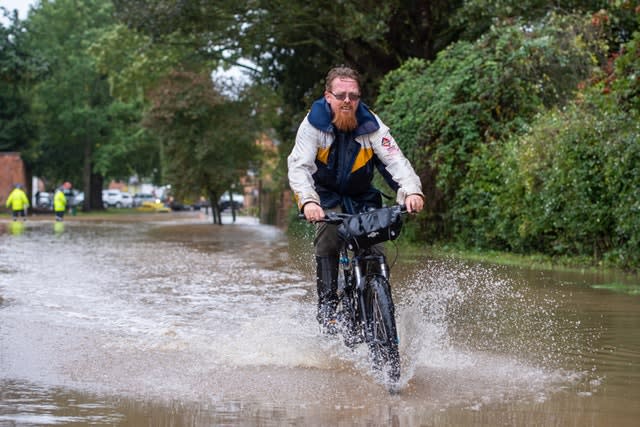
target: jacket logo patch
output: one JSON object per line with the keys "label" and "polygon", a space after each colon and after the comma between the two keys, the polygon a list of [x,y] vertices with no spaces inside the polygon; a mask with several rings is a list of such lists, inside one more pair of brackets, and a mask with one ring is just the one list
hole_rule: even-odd
{"label": "jacket logo patch", "polygon": [[396,142],[390,138],[386,137],[382,137],[382,146],[389,154],[393,154],[399,151],[399,150],[398,146],[394,143]]}

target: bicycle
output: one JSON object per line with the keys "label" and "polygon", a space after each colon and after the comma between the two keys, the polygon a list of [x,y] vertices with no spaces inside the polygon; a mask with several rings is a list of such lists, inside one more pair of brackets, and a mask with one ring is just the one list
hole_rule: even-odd
{"label": "bicycle", "polygon": [[389,279],[390,268],[388,266],[386,256],[375,249],[374,245],[395,239],[399,236],[402,225],[402,215],[407,212],[404,206],[396,205],[353,215],[341,213],[329,212],[320,222],[338,225],[338,233],[343,243],[339,255],[337,325],[346,345],[351,348],[363,342],[368,345],[370,358],[375,371],[383,373],[394,386],[400,378],[399,340],[395,319],[395,309],[392,297]]}

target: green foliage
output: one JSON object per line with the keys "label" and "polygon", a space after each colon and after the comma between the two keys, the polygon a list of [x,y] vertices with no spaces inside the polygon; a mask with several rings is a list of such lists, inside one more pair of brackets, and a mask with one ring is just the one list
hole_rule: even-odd
{"label": "green foliage", "polygon": [[160,166],[160,153],[158,141],[145,129],[141,125],[144,109],[141,102],[120,102],[115,100],[106,107],[105,112],[109,127],[104,133],[110,135],[108,143],[96,145],[93,157],[94,161],[94,169],[101,174],[108,177],[126,182],[131,176],[136,175],[151,178],[157,183]]}
{"label": "green foliage", "polygon": [[0,22],[0,151],[23,151],[23,158],[30,162],[32,158],[31,153],[27,151],[35,136],[34,127],[30,125],[30,116],[31,106],[29,98],[29,88],[39,77],[43,70],[42,61],[30,52],[25,45],[25,35],[23,23],[14,17],[7,28]]}
{"label": "green foliage", "polygon": [[176,34],[169,35],[165,38],[163,43],[153,43],[150,37],[132,30],[121,24],[116,24],[106,29],[89,47],[89,51],[96,61],[96,66],[100,73],[108,76],[109,87],[113,96],[122,100],[139,100],[173,69],[189,64],[191,70],[197,67],[193,64],[207,65],[211,70],[211,64],[194,57],[193,51],[189,47],[194,43],[191,38]]}
{"label": "green foliage", "polygon": [[105,2],[97,0],[85,0],[78,2],[67,0],[61,0],[54,2],[44,2],[30,14],[30,20],[26,23],[30,49],[46,60],[48,74],[34,88],[34,111],[37,117],[39,128],[38,159],[35,165],[35,172],[40,176],[49,178],[52,186],[64,180],[71,180],[76,183],[82,182],[82,172],[86,155],[90,156],[95,146],[106,143],[109,126],[106,110],[110,101],[106,82],[94,70],[92,58],[84,51],[92,39],[109,21],[109,7]]}
{"label": "green foliage", "polygon": [[637,89],[638,56],[636,35],[615,63],[615,79],[606,78],[587,88],[569,105],[544,112],[532,122],[530,131],[505,143],[493,143],[479,154],[470,167],[469,178],[456,199],[455,220],[460,226],[457,239],[482,248],[491,248],[525,253],[538,252],[558,256],[588,257],[597,263],[633,269],[640,268],[640,192],[640,169],[640,146],[639,111],[636,106],[637,98],[628,94]]}
{"label": "green foliage", "polygon": [[606,0],[486,0],[465,0],[462,7],[456,10],[451,22],[463,29],[462,38],[469,40],[474,40],[480,37],[490,29],[491,25],[500,22],[517,19],[527,22],[536,22],[551,12],[560,13],[596,11],[608,7],[610,2]]}
{"label": "green foliage", "polygon": [[[120,100],[146,99],[145,125],[153,137],[161,142],[164,171],[163,178],[172,185],[174,196],[182,198],[197,198],[204,194],[208,196],[226,191],[249,167],[256,170],[268,163],[255,160],[254,142],[258,134],[258,125],[261,133],[268,133],[273,126],[279,106],[273,102],[277,99],[267,86],[249,88],[223,87],[221,82],[216,81],[214,90],[203,78],[224,61],[233,62],[238,41],[237,34],[232,32],[242,17],[236,13],[242,2],[218,2],[202,6],[189,2],[157,2],[152,5],[145,2],[116,2],[116,14],[129,24],[112,26],[90,49],[100,70],[108,76],[111,93]],[[136,136],[149,137],[149,132],[139,132]],[[210,13],[216,16],[210,21],[204,18]],[[167,99],[174,100],[175,105],[166,104]]]}
{"label": "green foliage", "polygon": [[[620,56],[616,55],[614,79],[611,83],[611,87],[606,90],[612,90],[618,103],[636,111],[640,111],[640,81],[638,73],[640,69],[640,31],[636,31],[629,42],[624,45]],[[638,14],[638,22],[640,22],[640,11]]]}
{"label": "green foliage", "polygon": [[[590,255],[597,260],[608,258],[609,262],[623,266],[639,265],[640,259],[637,249],[640,244],[640,195],[637,191],[640,186],[640,175],[636,166],[640,160],[640,131],[627,123],[639,120],[637,111],[630,115],[613,104],[604,109],[586,100],[562,111],[554,111],[540,118],[533,131],[517,143],[520,158],[517,175],[525,184],[523,202],[518,202],[518,233],[509,246],[538,250],[564,255]],[[517,202],[512,198],[502,196],[501,205]]]}
{"label": "green foliage", "polygon": [[392,128],[401,147],[418,162],[429,209],[428,234],[448,238],[473,224],[460,219],[479,214],[465,205],[474,190],[465,191],[465,186],[490,185],[491,178],[478,179],[480,174],[469,172],[489,148],[484,146],[525,131],[530,120],[547,106],[564,103],[574,93],[579,81],[588,75],[594,65],[594,55],[599,54],[598,33],[580,17],[551,15],[536,25],[520,23],[494,27],[475,43],[459,42],[446,49],[431,63],[416,59],[408,62],[384,78],[377,104],[378,110]]}

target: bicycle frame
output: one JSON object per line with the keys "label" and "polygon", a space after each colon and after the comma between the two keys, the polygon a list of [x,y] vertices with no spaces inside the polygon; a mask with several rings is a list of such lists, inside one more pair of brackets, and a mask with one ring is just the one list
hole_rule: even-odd
{"label": "bicycle frame", "polygon": [[[342,272],[338,274],[338,291],[340,291],[342,281],[344,290],[340,300],[343,305],[342,310],[351,315],[351,320],[354,324],[350,326],[354,329],[346,332],[353,335],[361,335],[362,340],[369,342],[364,326],[367,322],[364,295],[365,288],[367,285],[367,277],[373,274],[379,274],[389,281],[389,273],[385,256],[381,254],[373,254],[370,248],[357,251],[350,257],[346,246],[341,250],[340,261]],[[379,267],[380,273],[371,273],[369,269],[374,261]],[[349,267],[345,269],[342,263],[346,263]],[[354,340],[355,336],[348,337]],[[348,347],[353,344],[347,343]],[[345,308],[345,304],[350,306]]]}

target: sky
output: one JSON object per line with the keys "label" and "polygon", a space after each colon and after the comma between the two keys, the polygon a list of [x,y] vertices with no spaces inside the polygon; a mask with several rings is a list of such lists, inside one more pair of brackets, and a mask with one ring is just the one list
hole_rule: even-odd
{"label": "sky", "polygon": [[25,19],[28,11],[29,5],[34,4],[34,0],[0,0],[0,5],[10,10],[16,9],[19,11],[19,15],[21,19]]}
{"label": "sky", "polygon": [[[35,0],[0,0],[0,6],[4,7],[10,11],[17,9],[20,19],[25,19],[29,8],[29,5],[34,4]],[[4,18],[4,16],[0,13],[0,21],[4,24],[9,23]]]}

